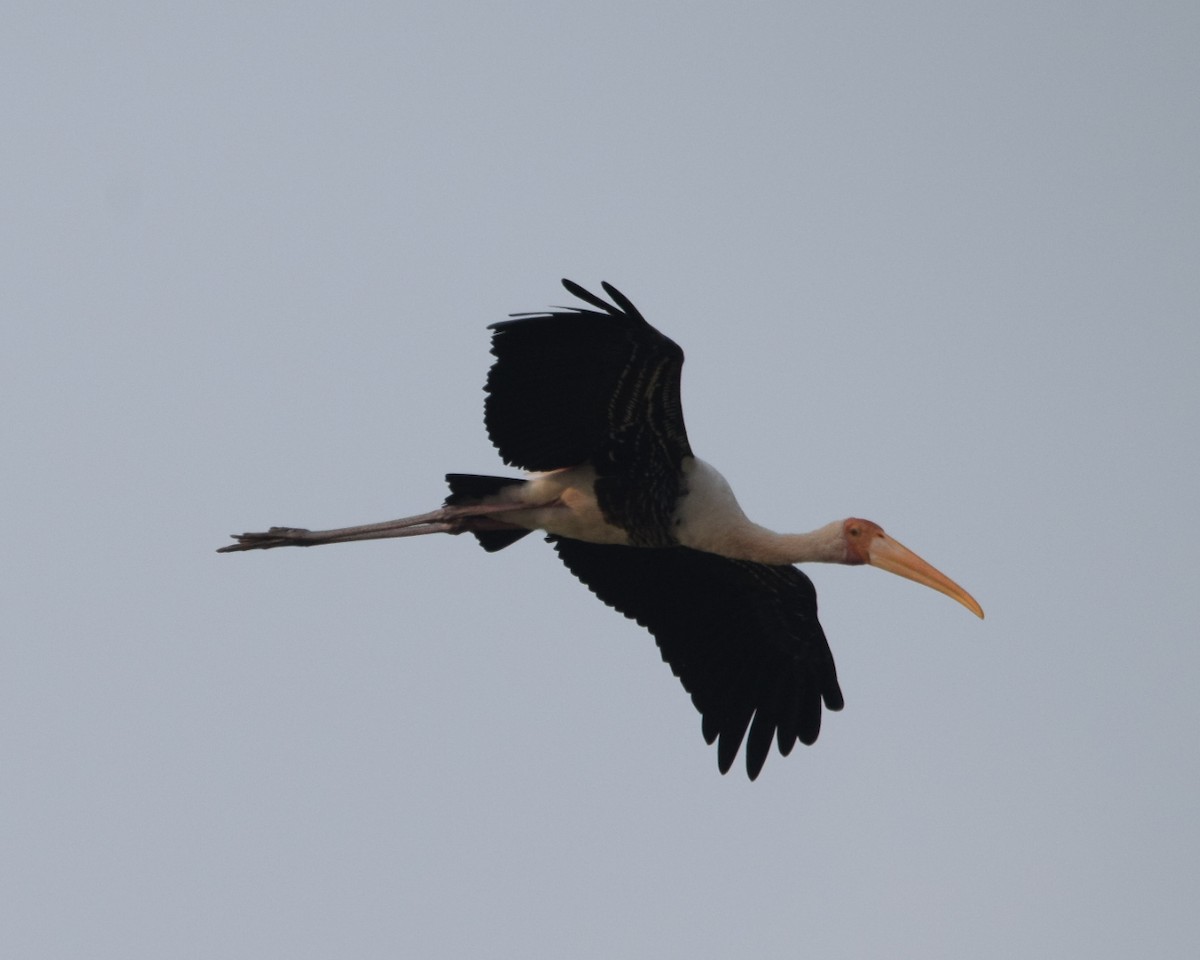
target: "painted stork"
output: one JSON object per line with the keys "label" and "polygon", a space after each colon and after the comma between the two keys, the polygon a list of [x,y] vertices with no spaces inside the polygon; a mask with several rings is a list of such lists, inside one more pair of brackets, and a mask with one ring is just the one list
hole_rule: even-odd
{"label": "painted stork", "polygon": [[745,764],[751,781],[759,775],[774,739],[781,755],[789,754],[797,740],[812,745],[819,733],[822,707],[837,712],[844,704],[831,652],[817,617],[815,587],[795,563],[870,564],[940,591],[983,618],[982,608],[966,591],[869,521],[850,517],[802,534],[778,534],[748,520],[721,474],[691,453],[679,399],[683,350],[649,324],[623,293],[604,282],[611,303],[566,279],[564,288],[589,306],[518,315],[491,326],[494,363],[486,382],[485,422],[491,440],[506,463],[529,472],[525,478],[448,474],[449,495],[441,508],[425,514],[376,524],[321,531],[282,527],[239,535],[223,552],[445,533],[472,533],[487,551],[500,551],[533,530],[543,530],[567,568],[604,602],[649,630],[702,717],[703,739],[716,746],[719,770],[726,774],[745,739]]}

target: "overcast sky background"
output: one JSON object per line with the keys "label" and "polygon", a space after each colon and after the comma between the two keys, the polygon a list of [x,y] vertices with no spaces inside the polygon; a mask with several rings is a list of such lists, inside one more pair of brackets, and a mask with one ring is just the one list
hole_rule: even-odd
{"label": "overcast sky background", "polygon": [[[0,37],[1,462],[4,519],[0,672],[0,953],[11,958],[646,957],[1192,957],[1200,934],[1198,440],[1200,436],[1200,7],[1193,3],[1010,3],[226,4],[14,4]],[[693,709],[647,634],[597,602],[535,537],[495,556],[450,537],[218,557],[228,533],[279,524],[321,527],[387,519],[435,507],[445,471],[503,472],[481,426],[489,322],[568,301],[558,278],[613,282],[685,349],[684,398],[693,448],[724,472],[755,520],[801,531],[850,514],[872,518],[973,592],[989,614],[983,623],[939,594],[868,569],[812,568],[847,702],[813,747],[770,758],[758,782],[719,774]]]}

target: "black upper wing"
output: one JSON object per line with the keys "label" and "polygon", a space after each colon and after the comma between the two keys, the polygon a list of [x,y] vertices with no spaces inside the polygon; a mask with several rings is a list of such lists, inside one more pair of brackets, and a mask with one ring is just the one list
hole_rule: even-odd
{"label": "black upper wing", "polygon": [[767,566],[678,547],[661,549],[600,545],[550,536],[564,564],[603,601],[648,629],[655,637],[662,654],[702,715],[702,732],[708,744],[718,741],[718,769],[727,773],[749,728],[745,757],[748,775],[753,780],[759,774],[774,738],[782,755],[788,755],[797,740],[810,745],[819,735],[822,701],[829,710],[840,710],[844,704],[832,655],[817,617],[816,592],[809,578],[793,566]]}
{"label": "black upper wing", "polygon": [[633,304],[609,283],[602,284],[612,304],[565,279],[565,289],[597,309],[572,308],[554,312],[523,315],[493,325],[492,353],[496,358],[487,378],[485,416],[489,437],[507,463],[531,471],[547,471],[591,462],[597,471],[596,497],[607,520],[628,530],[634,543],[653,545],[671,544],[670,521],[679,493],[681,460],[691,455],[679,399],[683,350],[648,324]]}

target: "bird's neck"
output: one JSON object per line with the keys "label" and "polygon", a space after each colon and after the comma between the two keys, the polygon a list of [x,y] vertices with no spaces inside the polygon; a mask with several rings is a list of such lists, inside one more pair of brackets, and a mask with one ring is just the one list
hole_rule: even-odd
{"label": "bird's neck", "polygon": [[681,500],[675,517],[682,545],[732,558],[776,565],[810,562],[849,563],[844,532],[844,521],[835,521],[811,532],[799,534],[778,534],[749,520],[738,504],[729,485],[716,469],[697,458],[690,458],[683,464],[683,476],[687,493]]}
{"label": "bird's neck", "polygon": [[811,562],[847,563],[847,548],[844,535],[844,521],[838,520],[808,533],[792,534],[780,534],[750,522],[730,536],[722,551],[729,556],[766,564],[783,565]]}

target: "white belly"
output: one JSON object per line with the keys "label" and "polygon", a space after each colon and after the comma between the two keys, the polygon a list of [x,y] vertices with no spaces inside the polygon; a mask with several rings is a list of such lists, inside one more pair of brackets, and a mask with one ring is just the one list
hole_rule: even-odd
{"label": "white belly", "polygon": [[541,530],[572,539],[601,544],[629,544],[628,536],[624,530],[606,522],[597,504],[594,491],[595,473],[590,465],[531,475],[527,483],[507,488],[501,493],[511,492],[512,499],[531,504],[529,509],[503,514],[503,521],[532,530]]}

